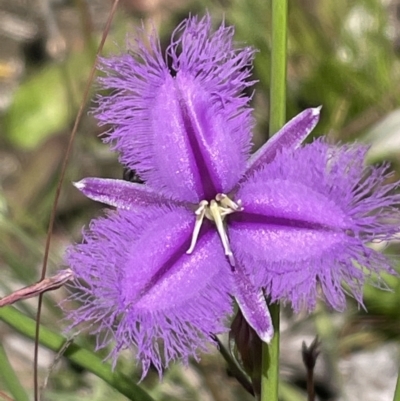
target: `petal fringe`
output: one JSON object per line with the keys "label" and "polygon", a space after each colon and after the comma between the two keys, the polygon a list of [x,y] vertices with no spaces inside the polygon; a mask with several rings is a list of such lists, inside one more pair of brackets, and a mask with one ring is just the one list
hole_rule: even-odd
{"label": "petal fringe", "polygon": [[107,75],[99,79],[103,88],[113,93],[98,97],[98,106],[94,113],[100,123],[113,125],[106,138],[120,153],[121,162],[137,172],[154,189],[181,200],[196,203],[203,199],[211,199],[219,192],[228,193],[244,172],[250,149],[253,123],[248,96],[242,95],[242,91],[254,83],[248,80],[255,51],[249,48],[235,49],[233,45],[233,28],[222,25],[213,33],[209,15],[201,19],[193,17],[186,20],[175,30],[164,59],[161,53],[159,40],[155,32],[149,40],[150,51],[144,39],[138,39],[130,47],[130,53],[103,60],[100,68]]}
{"label": "petal fringe", "polygon": [[203,230],[194,253],[188,256],[185,252],[189,246],[193,220],[192,214],[183,209],[154,207],[139,213],[125,210],[109,213],[107,217],[92,221],[90,229],[84,232],[84,242],[70,248],[67,253],[67,261],[76,278],[72,286],[73,292],[69,300],[81,301],[81,306],[74,310],[66,310],[67,318],[72,322],[70,328],[82,324],[89,325],[97,340],[97,348],[103,348],[114,342],[111,356],[115,363],[118,355],[122,350],[137,347],[137,360],[141,362],[144,376],[152,363],[160,373],[173,360],[179,359],[187,363],[189,357],[196,357],[199,350],[206,351],[208,343],[213,342],[211,335],[226,331],[223,318],[232,312],[230,295],[231,285],[229,266],[214,230]]}
{"label": "petal fringe", "polygon": [[386,184],[390,176],[387,165],[379,166],[365,166],[364,161],[368,148],[360,145],[331,146],[322,140],[318,140],[299,149],[283,151],[263,169],[256,172],[253,177],[243,184],[236,197],[242,200],[244,211],[230,216],[229,234],[233,251],[238,261],[247,268],[249,273],[255,276],[255,281],[265,288],[272,301],[290,302],[296,311],[304,307],[309,310],[314,309],[317,296],[321,295],[333,309],[343,310],[345,306],[345,293],[349,291],[362,305],[362,287],[369,276],[382,272],[395,273],[386,257],[368,247],[369,241],[383,241],[395,239],[399,229],[400,213],[397,207],[400,203],[400,195],[394,192],[399,183]]}

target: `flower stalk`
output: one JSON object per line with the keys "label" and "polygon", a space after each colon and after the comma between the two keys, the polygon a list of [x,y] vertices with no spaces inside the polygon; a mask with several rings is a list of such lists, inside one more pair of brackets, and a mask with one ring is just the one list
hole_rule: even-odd
{"label": "flower stalk", "polygon": [[394,396],[393,401],[400,401],[400,365],[399,367],[399,371],[397,379],[396,387]]}
{"label": "flower stalk", "polygon": [[[272,31],[271,64],[270,115],[269,131],[271,136],[277,132],[284,125],[286,118],[286,72],[287,68],[286,63],[287,41],[287,0],[272,0],[271,6],[272,10]],[[279,373],[279,347],[280,339],[279,326],[280,308],[279,303],[269,305],[269,308],[274,329],[274,336],[270,344],[263,343],[262,348],[261,394],[261,401],[278,401]]]}

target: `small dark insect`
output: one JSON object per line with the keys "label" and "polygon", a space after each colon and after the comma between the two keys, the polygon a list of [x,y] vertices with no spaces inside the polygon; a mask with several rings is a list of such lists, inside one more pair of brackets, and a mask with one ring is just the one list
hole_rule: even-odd
{"label": "small dark insect", "polygon": [[124,168],[123,173],[123,180],[136,183],[143,184],[144,182],[136,172],[135,170],[132,170],[128,168]]}

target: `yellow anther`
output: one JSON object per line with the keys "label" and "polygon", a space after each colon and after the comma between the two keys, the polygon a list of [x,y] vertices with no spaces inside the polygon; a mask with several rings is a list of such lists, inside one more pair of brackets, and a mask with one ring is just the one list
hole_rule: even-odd
{"label": "yellow anther", "polygon": [[199,208],[195,211],[195,214],[198,215],[204,214],[204,210],[205,212],[207,205],[208,207],[208,202],[206,200],[202,200],[199,204]]}
{"label": "yellow anther", "polygon": [[240,199],[237,203],[236,203],[229,198],[226,194],[221,194],[221,193],[216,195],[216,201],[224,208],[231,210],[231,214],[232,213],[236,211],[240,211],[243,210]]}

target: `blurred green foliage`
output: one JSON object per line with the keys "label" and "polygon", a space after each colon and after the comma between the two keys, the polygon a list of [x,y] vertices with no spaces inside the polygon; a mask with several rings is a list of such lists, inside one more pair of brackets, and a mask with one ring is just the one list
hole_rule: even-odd
{"label": "blurred green foliage", "polygon": [[[398,116],[400,97],[400,36],[399,3],[395,1],[365,0],[348,0],[325,1],[300,0],[289,2],[288,84],[287,109],[289,118],[307,107],[323,105],[321,121],[315,131],[316,136],[326,134],[333,141],[365,141],[371,144],[371,161],[391,160],[395,178],[400,176],[400,120]],[[83,88],[92,60],[93,42],[98,40],[110,2],[97,0],[98,8],[89,9],[86,2],[62,2],[54,9],[55,21],[66,44],[66,56],[58,60],[47,52],[37,64],[26,57],[25,74],[19,81],[10,105],[0,116],[0,260],[2,276],[0,282],[1,296],[35,281],[39,276],[46,232],[59,171],[65,151],[67,138],[82,97]],[[268,138],[270,31],[270,2],[262,0],[190,0],[160,1],[151,6],[139,1],[127,0],[122,3],[106,45],[106,52],[119,52],[118,45],[123,48],[125,34],[133,32],[132,26],[139,26],[141,18],[146,30],[153,25],[162,32],[164,44],[174,26],[189,14],[210,12],[217,24],[221,19],[236,26],[236,40],[258,48],[254,71],[257,80],[253,102],[257,124],[254,141],[257,147]],[[386,277],[392,291],[383,291],[368,285],[365,291],[365,304],[370,313],[359,311],[350,299],[348,309],[337,327],[331,322],[338,316],[323,310],[285,330],[296,332],[299,324],[316,329],[322,339],[329,364],[335,364],[340,357],[360,348],[400,339],[400,286],[398,278]],[[98,136],[102,132],[86,112],[78,132],[57,214],[50,260],[50,274],[62,266],[62,255],[66,245],[79,238],[81,229],[102,207],[84,198],[75,191],[70,182],[88,176],[121,178],[122,172],[116,156],[100,143]],[[223,359],[216,353],[202,357],[201,365],[193,364],[186,370],[177,365],[167,372],[164,382],[160,384],[155,374],[150,374],[143,384],[157,400],[242,400],[251,399],[227,373]],[[40,378],[50,376],[45,399],[52,400],[89,399],[124,399],[79,366],[63,361],[60,368],[54,368],[49,373],[41,365]],[[43,325],[60,333],[60,310],[54,305],[65,297],[65,291],[59,291],[46,295]],[[28,393],[32,390],[31,362],[20,358],[15,350],[8,353],[12,364]],[[305,372],[297,371],[283,377],[288,384],[282,387],[282,399],[288,401],[304,399],[304,390],[293,383]],[[140,376],[128,353],[122,359],[118,368],[136,383]],[[14,332],[0,323],[0,337],[6,351]],[[28,316],[34,317],[35,303],[22,301],[19,306]],[[334,374],[322,384],[328,390],[339,385]],[[400,244],[391,244],[387,251],[399,261]],[[93,338],[81,334],[81,340],[90,351],[94,349]],[[0,85],[9,79],[2,75],[2,50],[0,46]],[[0,370],[10,368],[6,356],[2,353]],[[50,31],[43,30],[44,45],[52,39]],[[0,389],[7,389],[7,382],[0,373]]]}
{"label": "blurred green foliage", "polygon": [[13,146],[24,149],[32,149],[57,132],[68,127],[74,116],[71,112],[76,103],[74,99],[74,92],[78,92],[82,96],[81,90],[77,89],[83,87],[89,73],[91,60],[86,54],[73,53],[61,64],[50,64],[33,73],[26,80],[15,93],[13,102],[4,117],[4,131],[6,137]]}

